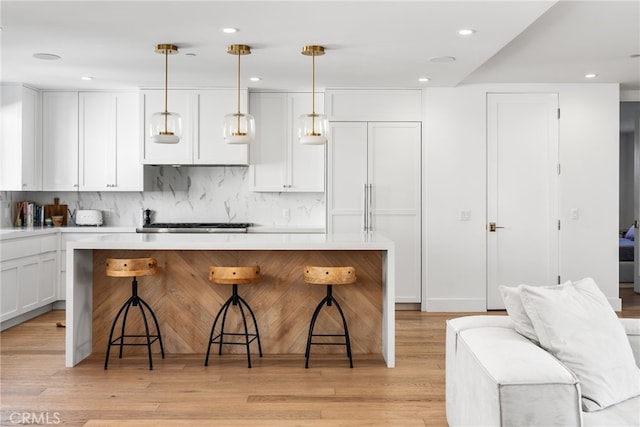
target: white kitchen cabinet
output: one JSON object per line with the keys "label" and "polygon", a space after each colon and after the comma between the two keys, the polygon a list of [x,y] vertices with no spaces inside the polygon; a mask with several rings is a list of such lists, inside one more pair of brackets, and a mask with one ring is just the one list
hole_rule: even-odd
{"label": "white kitchen cabinet", "polygon": [[325,94],[325,110],[329,121],[398,121],[402,122],[421,121],[422,101],[422,91],[418,89],[408,89],[404,90],[392,89],[326,89]]}
{"label": "white kitchen cabinet", "polygon": [[[169,111],[179,113],[182,120],[182,136],[178,144],[162,144],[154,143],[149,140],[149,124],[151,117],[155,112],[164,111],[164,90],[143,90],[141,96],[144,121],[143,128],[143,163],[151,165],[248,165],[248,147],[244,145],[232,145],[224,142],[222,130],[224,115],[237,111],[237,91],[233,89],[212,89],[210,90],[169,90],[168,97]],[[247,90],[241,90],[241,110],[246,112]]]}
{"label": "white kitchen cabinet", "polygon": [[396,303],[421,303],[421,123],[414,122],[331,122],[330,127],[327,171],[327,228],[329,233],[375,232],[394,240],[396,249]]}
{"label": "white kitchen cabinet", "polygon": [[42,150],[41,127],[41,96],[39,92],[21,85],[3,85],[0,89],[2,97],[0,119],[2,141],[0,143],[0,191],[35,191],[42,190]]}
{"label": "white kitchen cabinet", "polygon": [[41,236],[33,236],[2,241],[3,248],[0,260],[0,296],[1,304],[0,321],[5,321],[54,302],[57,298],[59,270],[58,245],[58,234],[48,234]]}
{"label": "white kitchen cabinet", "polygon": [[43,191],[78,191],[78,155],[79,151],[78,124],[78,92],[43,92],[42,97],[43,111],[42,115],[43,165]]}
{"label": "white kitchen cabinet", "polygon": [[80,116],[79,121],[79,191],[143,191],[143,167],[140,161],[139,136],[139,96],[137,92],[80,92],[79,97]]}
{"label": "white kitchen cabinet", "polygon": [[[300,115],[311,112],[312,93],[275,93],[257,92],[250,95],[250,110],[256,121],[256,139],[251,148],[250,178],[253,191],[264,192],[324,192],[325,182],[325,155],[326,147],[322,145],[304,145],[299,143],[296,131],[297,119]],[[324,103],[322,94],[316,94],[316,112],[322,113]]]}

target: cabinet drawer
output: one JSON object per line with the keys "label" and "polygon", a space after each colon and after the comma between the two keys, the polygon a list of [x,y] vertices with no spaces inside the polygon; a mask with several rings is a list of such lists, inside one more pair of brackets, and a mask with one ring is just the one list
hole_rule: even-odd
{"label": "cabinet drawer", "polygon": [[10,240],[2,242],[1,261],[36,255],[40,253],[40,237],[33,237],[31,238],[26,238]]}
{"label": "cabinet drawer", "polygon": [[53,252],[58,250],[58,235],[49,235],[40,238],[40,253]]}

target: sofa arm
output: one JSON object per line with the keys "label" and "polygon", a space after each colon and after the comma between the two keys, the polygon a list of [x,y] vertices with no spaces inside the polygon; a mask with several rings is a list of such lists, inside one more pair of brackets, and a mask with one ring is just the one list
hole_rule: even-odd
{"label": "sofa arm", "polygon": [[625,330],[628,339],[631,346],[636,363],[637,366],[640,367],[640,319],[634,318],[621,318],[620,320]]}
{"label": "sofa arm", "polygon": [[[551,355],[510,328],[488,326],[462,330],[457,333],[456,348],[447,347],[446,363],[447,389],[447,418],[450,426],[581,426],[580,390],[577,378]],[[447,333],[455,333],[448,328]]]}

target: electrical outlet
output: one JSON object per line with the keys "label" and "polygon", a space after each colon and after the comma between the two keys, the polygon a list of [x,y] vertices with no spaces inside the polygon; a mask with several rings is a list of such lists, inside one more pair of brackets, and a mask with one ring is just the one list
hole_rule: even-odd
{"label": "electrical outlet", "polygon": [[282,212],[283,218],[288,219],[290,218],[290,209],[288,208],[284,208]]}
{"label": "electrical outlet", "polygon": [[471,211],[467,209],[463,209],[459,211],[458,215],[458,219],[461,221],[470,221],[471,219]]}

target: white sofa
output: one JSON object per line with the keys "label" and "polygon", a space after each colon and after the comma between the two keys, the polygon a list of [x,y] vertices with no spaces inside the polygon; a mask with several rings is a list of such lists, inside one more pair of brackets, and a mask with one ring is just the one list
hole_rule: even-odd
{"label": "white sofa", "polygon": [[[574,374],[552,355],[528,339],[516,332],[509,317],[500,315],[477,315],[452,319],[447,322],[446,335],[446,413],[449,426],[640,426],[640,395],[599,411],[582,412],[580,385]],[[640,367],[640,319],[620,319],[631,345],[636,364]]]}

